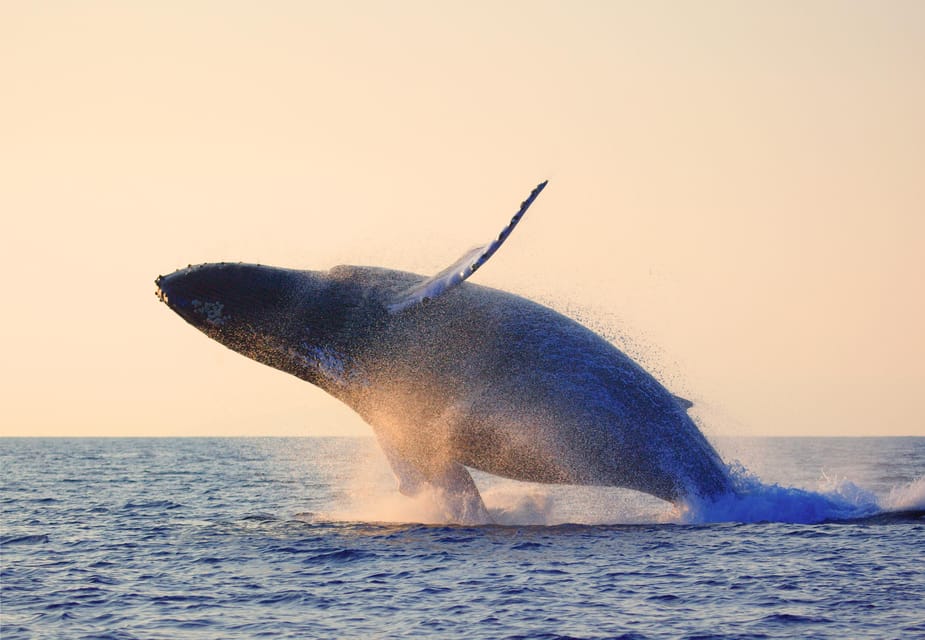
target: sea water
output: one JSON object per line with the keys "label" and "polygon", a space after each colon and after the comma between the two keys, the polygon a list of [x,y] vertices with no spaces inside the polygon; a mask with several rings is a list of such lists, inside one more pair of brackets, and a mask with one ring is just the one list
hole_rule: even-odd
{"label": "sea water", "polygon": [[925,438],[805,439],[730,439],[717,442],[744,495],[740,499],[679,509],[630,490],[525,485],[473,473],[496,525],[473,527],[446,525],[437,499],[402,497],[374,440],[366,438],[307,438],[299,439],[0,439],[0,554],[0,638],[28,638],[632,638],[663,637],[793,638],[925,637]]}

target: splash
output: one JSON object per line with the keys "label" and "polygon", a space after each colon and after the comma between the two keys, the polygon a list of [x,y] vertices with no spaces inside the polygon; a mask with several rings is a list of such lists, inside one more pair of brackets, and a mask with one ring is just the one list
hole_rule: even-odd
{"label": "splash", "polygon": [[[563,524],[603,525],[608,524],[644,524],[676,521],[678,510],[647,494],[610,487],[591,487],[552,485],[514,481],[471,470],[484,502],[492,524],[504,526],[553,526]],[[341,522],[359,522],[441,524],[452,524],[453,520],[439,489],[426,488],[413,498],[399,493],[395,477],[379,448],[375,445],[356,458],[352,467],[343,478],[344,483],[329,508],[312,515],[316,519]]]}
{"label": "splash", "polygon": [[[553,486],[547,487],[511,481],[501,481],[498,485],[483,489],[481,494],[490,518],[485,524],[504,526],[553,526],[567,524],[592,525],[642,524],[675,522],[678,518],[678,510],[646,495],[620,489]],[[413,523],[437,525],[454,524],[449,510],[445,507],[439,490],[428,489],[413,497],[404,496],[396,490],[365,490],[353,492],[343,505],[315,515],[319,519],[346,522]],[[658,503],[654,507],[649,502]]]}
{"label": "splash", "polygon": [[[800,524],[856,520],[925,510],[925,477],[891,486],[877,482],[859,467],[841,468],[839,473],[808,473],[805,467],[780,462],[793,460],[793,452],[786,448],[783,455],[771,455],[764,445],[746,442],[735,442],[736,455],[749,460],[749,468],[737,461],[726,466],[737,492],[713,501],[694,502],[676,506],[640,492],[613,487],[569,486],[513,481],[470,469],[486,506],[492,524],[504,526],[611,525],[689,524],[778,522]],[[353,522],[446,525],[454,522],[439,489],[429,488],[413,498],[400,494],[396,479],[380,447],[371,438],[356,449],[347,450],[330,466],[335,491],[331,502],[312,516],[316,519],[335,522]],[[840,473],[863,478],[854,482]],[[760,475],[748,469],[758,467]],[[776,483],[761,479],[770,476]],[[877,486],[876,493],[866,485]]]}
{"label": "splash", "polygon": [[843,520],[868,516],[881,511],[875,496],[846,480],[833,483],[829,489],[819,492],[773,484],[765,484],[742,466],[735,464],[729,468],[735,482],[736,493],[705,501],[693,501],[681,510],[680,523],[697,524],[713,522],[735,522],[746,523],[761,522],[816,523],[828,520]]}
{"label": "splash", "polygon": [[886,510],[893,511],[925,511],[925,475],[908,484],[897,487],[893,487],[890,492],[881,503]]}
{"label": "splash", "polygon": [[829,521],[850,521],[892,512],[917,511],[925,509],[925,478],[920,478],[910,483],[892,488],[889,495],[880,497],[845,478],[829,478],[823,474],[818,491],[764,483],[739,463],[730,465],[730,472],[735,482],[737,493],[714,500],[689,503],[680,510],[679,522],[689,524],[720,522],[752,523],[757,522],[779,522],[801,524],[812,524]]}
{"label": "splash", "polygon": [[[445,497],[440,489],[428,486],[412,498],[398,492],[393,483],[381,484],[372,484],[373,475],[368,468],[353,479],[344,504],[322,515],[326,519],[341,521],[359,521],[392,523],[453,524],[452,511],[447,508]],[[516,487],[492,487],[482,491],[482,497],[490,516],[491,524],[508,525],[534,525],[541,526],[555,524],[555,499],[550,491],[525,485],[525,483],[515,483]]]}
{"label": "splash", "polygon": [[[552,526],[564,524],[602,525],[745,523],[774,522],[800,524],[856,520],[889,513],[925,510],[925,477],[893,488],[888,494],[879,496],[845,478],[822,476],[815,490],[765,483],[738,462],[728,466],[738,492],[712,501],[701,501],[675,506],[638,492],[615,488],[548,485],[510,481],[473,471],[493,525],[505,526]],[[399,493],[387,464],[376,455],[365,457],[356,467],[337,504],[317,516],[323,520],[346,522],[414,523],[438,525],[452,524],[453,520],[439,489],[427,490],[412,498]]]}

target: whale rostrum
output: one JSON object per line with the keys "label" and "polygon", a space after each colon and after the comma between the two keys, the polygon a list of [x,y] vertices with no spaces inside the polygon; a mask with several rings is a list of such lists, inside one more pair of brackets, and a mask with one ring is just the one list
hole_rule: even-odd
{"label": "whale rostrum", "polygon": [[396,476],[402,493],[413,496],[428,488],[439,494],[451,522],[478,523],[491,520],[467,467],[510,479],[546,483],[626,487],[675,503],[717,497],[733,490],[726,466],[686,412],[691,403],[670,393],[651,375],[611,343],[579,323],[547,307],[508,292],[465,282],[504,242],[544,187],[544,181],[533,191],[495,241],[472,250],[432,278],[378,267],[338,266],[326,271],[309,271],[236,263],[194,265],[156,279],[158,297],[193,326],[235,351],[314,384],[354,409],[372,428]]}

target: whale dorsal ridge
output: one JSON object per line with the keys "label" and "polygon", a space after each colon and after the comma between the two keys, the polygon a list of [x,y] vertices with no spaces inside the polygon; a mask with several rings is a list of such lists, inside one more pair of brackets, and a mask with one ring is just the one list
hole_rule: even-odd
{"label": "whale dorsal ridge", "polygon": [[548,181],[544,181],[537,185],[521,205],[519,210],[512,218],[510,222],[492,242],[469,250],[455,262],[435,275],[400,293],[388,307],[390,313],[398,313],[407,308],[436,297],[464,281],[483,265],[497,250],[502,245],[536,198],[546,186]]}

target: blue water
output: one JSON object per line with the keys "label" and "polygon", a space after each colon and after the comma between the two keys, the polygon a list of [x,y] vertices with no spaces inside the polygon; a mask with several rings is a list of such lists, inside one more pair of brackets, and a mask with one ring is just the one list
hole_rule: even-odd
{"label": "blue water", "polygon": [[867,439],[743,439],[718,442],[726,460],[739,460],[750,472],[736,475],[750,494],[736,504],[702,505],[679,511],[651,498],[623,490],[529,486],[475,475],[497,525],[467,528],[440,524],[439,505],[398,496],[384,460],[371,439],[0,439],[0,501],[2,505],[0,621],[2,638],[382,638],[405,637],[526,638],[711,637],[760,638],[925,637],[925,438]]}

